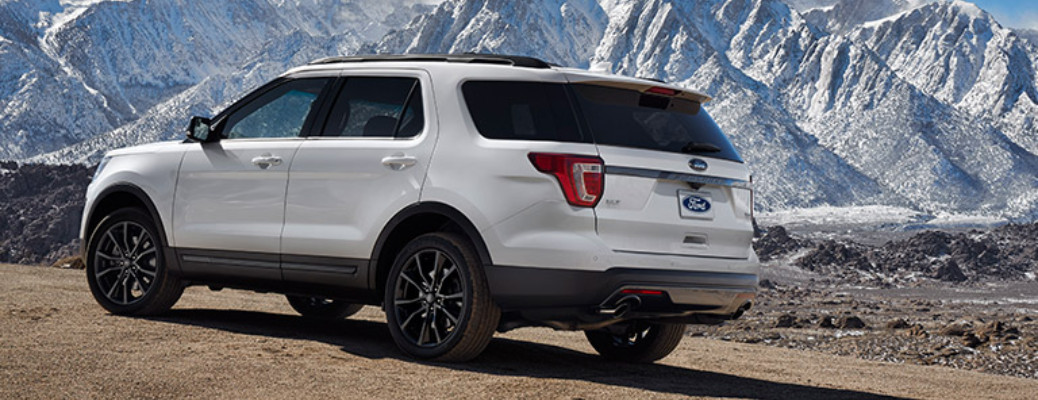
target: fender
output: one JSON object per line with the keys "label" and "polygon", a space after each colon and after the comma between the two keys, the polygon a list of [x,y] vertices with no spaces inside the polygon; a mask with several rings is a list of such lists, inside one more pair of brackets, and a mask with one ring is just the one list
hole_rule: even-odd
{"label": "fender", "polygon": [[493,265],[490,253],[481,235],[472,222],[461,212],[447,204],[435,202],[418,202],[403,209],[390,219],[381,232],[374,246],[369,263],[369,283],[370,287],[377,290],[377,277],[379,257],[390,235],[395,231],[398,226],[409,218],[421,214],[435,214],[445,217],[458,226],[471,241],[483,265]]}
{"label": "fender", "polygon": [[110,196],[117,193],[125,193],[131,195],[142,204],[156,226],[165,251],[164,252],[167,264],[174,268],[170,269],[179,273],[180,269],[169,243],[164,226],[157,209],[154,204],[144,190],[131,183],[125,182],[119,182],[106,188],[96,197],[100,201],[95,201],[88,213],[87,222],[91,231],[85,232],[84,240],[81,246],[81,253],[85,253],[87,245],[91,239],[92,231],[100,221],[99,220],[104,215],[95,215],[98,209],[107,204],[106,199]]}

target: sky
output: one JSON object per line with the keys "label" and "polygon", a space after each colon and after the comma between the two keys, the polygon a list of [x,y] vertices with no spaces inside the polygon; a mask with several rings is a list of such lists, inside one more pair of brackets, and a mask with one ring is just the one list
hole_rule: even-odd
{"label": "sky", "polygon": [[1023,28],[1038,29],[1038,1],[1034,0],[972,0],[970,1],[992,14],[1002,25],[1015,28]]}

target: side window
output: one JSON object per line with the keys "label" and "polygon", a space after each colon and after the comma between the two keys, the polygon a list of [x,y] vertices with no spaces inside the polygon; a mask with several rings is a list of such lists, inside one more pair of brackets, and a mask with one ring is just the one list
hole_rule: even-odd
{"label": "side window", "polygon": [[250,138],[282,138],[299,136],[312,111],[314,103],[331,78],[309,78],[290,81],[280,85],[254,99],[243,107],[231,113],[227,118],[221,131],[223,137],[227,139]]}
{"label": "side window", "polygon": [[418,134],[424,126],[424,116],[420,82],[413,78],[365,77],[353,77],[347,79],[336,99],[323,131],[323,136],[354,137],[412,137]]}
{"label": "side window", "polygon": [[463,84],[462,89],[467,106],[473,121],[480,134],[489,139],[528,140],[539,140],[569,142],[590,142],[590,138],[584,136],[579,128],[566,88],[563,84],[535,82],[483,81],[470,81]]}

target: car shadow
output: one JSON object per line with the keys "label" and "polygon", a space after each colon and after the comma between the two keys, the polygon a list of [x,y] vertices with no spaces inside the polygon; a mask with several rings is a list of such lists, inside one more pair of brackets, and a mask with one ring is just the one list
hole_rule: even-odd
{"label": "car shadow", "polygon": [[176,309],[158,317],[148,317],[149,320],[196,326],[243,334],[317,341],[340,347],[342,351],[358,356],[371,359],[389,358],[465,371],[504,376],[519,376],[593,382],[606,385],[688,396],[753,398],[758,399],[890,399],[897,398],[873,393],[783,383],[659,364],[631,364],[605,361],[598,356],[551,345],[495,337],[483,354],[470,362],[453,364],[421,362],[407,357],[398,350],[390,337],[385,323],[359,320],[323,321],[307,319],[298,316],[251,311],[199,309]]}

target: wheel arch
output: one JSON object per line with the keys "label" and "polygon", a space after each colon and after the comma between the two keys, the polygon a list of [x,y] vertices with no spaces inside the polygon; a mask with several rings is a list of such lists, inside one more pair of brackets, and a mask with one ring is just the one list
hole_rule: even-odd
{"label": "wheel arch", "polygon": [[100,193],[88,213],[86,224],[83,228],[83,251],[85,251],[93,232],[104,217],[121,208],[133,207],[140,208],[147,212],[156,226],[161,239],[164,246],[169,247],[169,241],[166,235],[163,222],[154,203],[143,189],[130,183],[119,183],[109,186]]}
{"label": "wheel arch", "polygon": [[386,278],[398,252],[411,240],[423,234],[435,232],[450,232],[457,233],[467,238],[474,247],[483,265],[492,265],[492,258],[484,240],[475,225],[460,211],[444,203],[432,202],[420,202],[407,207],[396,214],[384,227],[375,243],[369,263],[369,284],[381,299]]}

